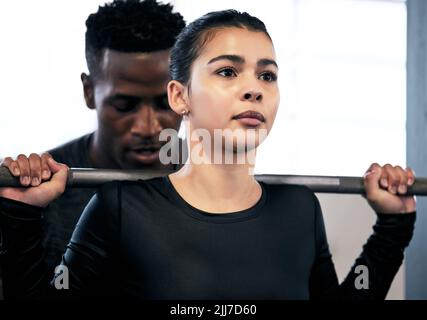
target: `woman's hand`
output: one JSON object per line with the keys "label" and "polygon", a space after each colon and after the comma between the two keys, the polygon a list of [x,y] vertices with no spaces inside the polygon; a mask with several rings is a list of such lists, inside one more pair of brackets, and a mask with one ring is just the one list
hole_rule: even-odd
{"label": "woman's hand", "polygon": [[365,196],[369,204],[376,212],[393,214],[406,213],[416,211],[416,202],[415,197],[406,195],[408,186],[410,186],[414,183],[415,177],[413,170],[409,168],[405,170],[398,166],[392,166],[388,163],[382,167],[376,163],[373,163],[364,175],[364,184],[366,192]]}
{"label": "woman's hand", "polygon": [[21,185],[29,188],[0,188],[0,196],[6,198],[26,203],[35,206],[44,207],[57,198],[64,192],[67,180],[68,172],[68,168],[66,165],[57,163],[47,152],[41,155],[33,154],[28,157],[24,155],[20,155],[14,160],[8,157],[3,160],[1,166],[7,167],[13,176],[20,178]]}

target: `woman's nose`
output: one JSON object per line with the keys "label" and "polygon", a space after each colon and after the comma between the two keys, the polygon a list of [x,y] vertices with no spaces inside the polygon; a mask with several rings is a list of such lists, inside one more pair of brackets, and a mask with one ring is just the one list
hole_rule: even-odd
{"label": "woman's nose", "polygon": [[243,93],[242,100],[246,101],[255,102],[261,102],[263,96],[261,92],[256,90],[250,90]]}

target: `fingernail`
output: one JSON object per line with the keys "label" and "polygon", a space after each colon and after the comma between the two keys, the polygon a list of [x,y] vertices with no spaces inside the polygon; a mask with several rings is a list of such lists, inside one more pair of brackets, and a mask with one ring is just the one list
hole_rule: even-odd
{"label": "fingernail", "polygon": [[381,183],[384,187],[388,187],[388,180],[386,178],[382,178],[384,179],[381,179]]}
{"label": "fingernail", "polygon": [[48,178],[49,176],[49,172],[46,170],[44,170],[42,174],[44,176],[42,177]]}
{"label": "fingernail", "polygon": [[396,194],[397,188],[394,186],[393,185],[390,189],[390,192],[394,194]]}
{"label": "fingernail", "polygon": [[13,169],[13,173],[16,175],[19,175],[20,173],[19,169],[16,167]]}
{"label": "fingernail", "polygon": [[414,182],[414,180],[412,179],[408,179],[408,185],[412,185]]}
{"label": "fingernail", "polygon": [[400,185],[399,188],[399,193],[403,194],[406,193],[407,189],[405,185]]}
{"label": "fingernail", "polygon": [[26,176],[24,177],[22,177],[22,184],[26,185],[30,183],[30,178]]}
{"label": "fingernail", "polygon": [[39,184],[39,179],[35,177],[32,179],[32,184],[35,185]]}

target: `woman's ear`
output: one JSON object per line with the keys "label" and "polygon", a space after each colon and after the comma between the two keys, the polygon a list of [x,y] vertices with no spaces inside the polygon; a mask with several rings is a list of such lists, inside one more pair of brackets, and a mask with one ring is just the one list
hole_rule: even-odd
{"label": "woman's ear", "polygon": [[85,101],[88,108],[91,109],[95,109],[94,96],[94,91],[93,84],[92,80],[88,74],[82,73],[81,75],[81,79],[83,87]]}
{"label": "woman's ear", "polygon": [[183,84],[175,80],[171,80],[168,84],[167,88],[168,100],[170,106],[177,114],[181,115],[189,113],[189,108],[188,97],[186,88]]}

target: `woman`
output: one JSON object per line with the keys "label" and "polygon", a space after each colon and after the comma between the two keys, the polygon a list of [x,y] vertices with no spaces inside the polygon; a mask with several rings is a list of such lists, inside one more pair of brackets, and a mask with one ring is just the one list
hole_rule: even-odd
{"label": "woman", "polygon": [[[328,298],[383,299],[403,259],[403,251],[411,239],[415,215],[415,199],[404,194],[415,179],[410,169],[404,170],[399,167],[372,165],[365,175],[366,198],[379,216],[374,230],[344,282],[339,284],[329,251],[319,201],[309,189],[292,185],[275,186],[258,183],[252,173],[254,163],[247,158],[271,128],[279,105],[278,72],[273,44],[262,22],[247,14],[230,10],[210,13],[190,24],[179,36],[171,55],[171,80],[168,86],[169,104],[174,111],[185,116],[189,137],[190,158],[181,170],[168,176],[139,182],[115,182],[107,184],[92,198],[78,224],[62,260],[68,271],[70,290],[49,290],[43,294],[67,294],[81,296],[98,296],[102,293],[115,293],[121,296],[151,299],[289,299]],[[39,296],[47,273],[40,259],[42,248],[38,242],[41,207],[46,206],[64,190],[67,168],[47,156],[33,160],[7,161],[6,166],[18,176],[40,177],[41,170],[48,169],[54,175],[50,181],[26,190],[1,189],[2,232],[6,237],[8,251],[3,262],[6,297]],[[369,273],[368,289],[356,285],[357,266],[364,266]],[[53,280],[50,289],[58,284]],[[222,135],[215,135],[220,128]]]}

